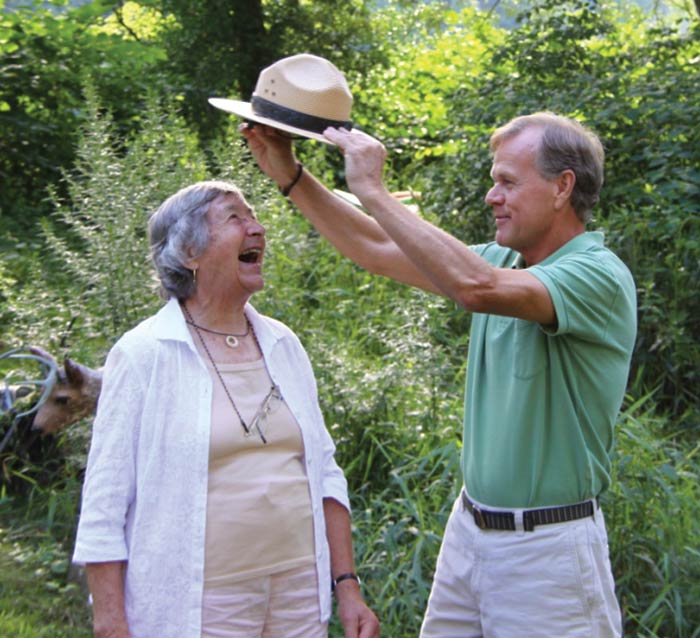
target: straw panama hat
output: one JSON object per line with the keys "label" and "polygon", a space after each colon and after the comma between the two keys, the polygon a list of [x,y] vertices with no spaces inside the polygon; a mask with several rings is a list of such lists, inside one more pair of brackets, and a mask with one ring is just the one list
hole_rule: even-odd
{"label": "straw panama hat", "polygon": [[332,63],[321,57],[304,53],[281,59],[261,71],[250,102],[221,98],[209,98],[209,103],[219,109],[236,114],[250,121],[267,125],[283,131],[331,144],[321,133],[328,127],[351,129],[350,113],[353,99],[344,76]]}

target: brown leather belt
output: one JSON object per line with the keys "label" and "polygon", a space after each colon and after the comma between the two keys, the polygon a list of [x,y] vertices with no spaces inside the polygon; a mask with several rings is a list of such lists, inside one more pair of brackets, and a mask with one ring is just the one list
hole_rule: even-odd
{"label": "brown leather belt", "polygon": [[[590,500],[574,504],[558,507],[523,510],[522,514],[523,520],[523,530],[528,531],[533,531],[535,526],[565,522],[594,516],[595,510],[594,501]],[[469,500],[466,494],[462,492],[462,504],[473,516],[476,525],[483,530],[516,531],[515,513],[511,511],[493,510],[484,509]]]}

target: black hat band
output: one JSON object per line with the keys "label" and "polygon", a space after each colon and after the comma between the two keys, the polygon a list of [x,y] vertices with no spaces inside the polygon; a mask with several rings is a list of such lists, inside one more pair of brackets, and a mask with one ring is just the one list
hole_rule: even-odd
{"label": "black hat band", "polygon": [[328,127],[352,129],[353,125],[352,121],[344,121],[328,119],[306,114],[277,104],[263,98],[253,95],[251,99],[251,105],[253,110],[256,115],[270,119],[285,125],[320,134]]}

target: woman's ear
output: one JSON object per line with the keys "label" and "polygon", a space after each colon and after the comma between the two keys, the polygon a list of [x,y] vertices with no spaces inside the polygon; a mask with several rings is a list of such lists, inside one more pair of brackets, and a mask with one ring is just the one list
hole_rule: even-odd
{"label": "woman's ear", "polygon": [[196,270],[198,267],[198,263],[197,258],[194,254],[194,250],[190,247],[188,247],[186,253],[187,251],[187,259],[183,264],[187,269],[192,270]]}

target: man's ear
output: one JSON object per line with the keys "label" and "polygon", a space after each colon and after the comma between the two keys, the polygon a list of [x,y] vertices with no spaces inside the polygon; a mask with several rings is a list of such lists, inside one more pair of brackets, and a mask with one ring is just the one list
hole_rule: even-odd
{"label": "man's ear", "polygon": [[570,169],[565,169],[555,180],[556,189],[555,200],[555,206],[559,209],[565,206],[570,201],[576,181],[575,173]]}

